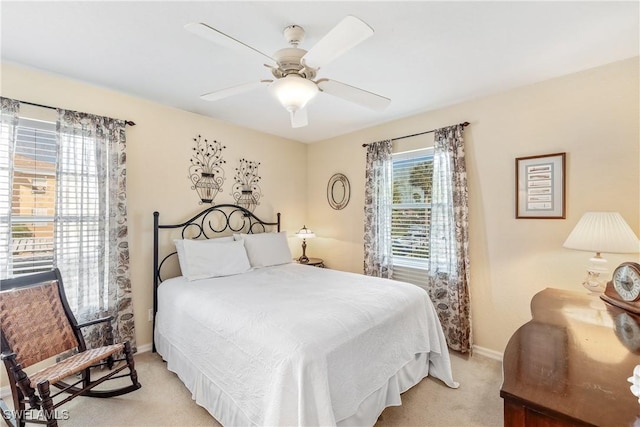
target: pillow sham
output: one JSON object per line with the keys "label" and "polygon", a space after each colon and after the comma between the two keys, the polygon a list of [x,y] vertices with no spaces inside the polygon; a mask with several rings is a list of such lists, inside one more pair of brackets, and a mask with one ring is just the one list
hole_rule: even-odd
{"label": "pillow sham", "polygon": [[292,262],[292,255],[287,241],[286,232],[277,232],[275,233],[241,234],[234,234],[235,239],[244,241],[244,245],[252,268],[257,268],[290,263]]}
{"label": "pillow sham", "polygon": [[175,243],[182,275],[189,281],[212,277],[218,277],[232,275],[242,273],[248,271],[251,267],[244,246],[244,242],[239,242],[235,241],[233,236],[206,240],[176,239]]}

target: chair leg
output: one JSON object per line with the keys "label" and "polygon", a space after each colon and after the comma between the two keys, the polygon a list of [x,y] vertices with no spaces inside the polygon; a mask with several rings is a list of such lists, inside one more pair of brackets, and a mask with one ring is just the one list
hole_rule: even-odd
{"label": "chair leg", "polygon": [[36,395],[35,391],[30,385],[30,381],[26,373],[22,370],[22,366],[16,362],[15,355],[8,357],[4,360],[10,376],[10,383],[13,402],[13,410],[9,410],[4,401],[0,399],[0,406],[3,413],[3,417],[6,423],[14,427],[24,427],[26,422],[26,414],[25,393],[27,397],[31,408],[39,409],[40,401]]}
{"label": "chair leg", "polygon": [[53,401],[50,395],[50,384],[48,381],[44,381],[37,384],[38,391],[40,395],[41,401],[41,405],[44,417],[45,418],[47,427],[57,427],[57,422],[56,415],[54,409]]}
{"label": "chair leg", "polygon": [[[28,398],[31,409],[32,408],[40,409],[40,401],[36,395],[35,390],[31,387],[29,378],[22,368],[21,364],[16,363],[15,358],[13,357],[8,359],[10,368],[9,370],[13,376],[15,383],[16,393],[14,393],[14,408],[24,409],[24,403],[23,401],[24,397]],[[23,414],[24,410],[20,413]]]}
{"label": "chair leg", "polygon": [[[14,395],[14,412],[13,414],[15,419],[15,423],[16,427],[25,427],[26,423],[26,405],[24,400],[24,396],[20,388],[16,387],[16,391]],[[35,398],[35,389],[33,394]]]}
{"label": "chair leg", "polygon": [[114,365],[114,359],[113,355],[111,355],[106,359],[106,363],[109,370],[112,370]]}
{"label": "chair leg", "polygon": [[135,364],[130,344],[127,340],[124,344],[124,354],[130,371],[130,375],[133,386],[140,387],[138,380],[137,373],[135,369]]}
{"label": "chair leg", "polygon": [[[112,326],[111,322],[109,322],[105,324],[104,329],[105,330],[104,335],[105,345],[110,345],[114,344],[113,326]],[[107,366],[110,370],[113,369],[114,363],[114,359],[113,355],[111,355],[106,359]]]}
{"label": "chair leg", "polygon": [[91,367],[87,368],[82,372],[83,383],[83,387],[86,388],[91,384]]}
{"label": "chair leg", "polygon": [[13,378],[10,380],[13,400],[13,411],[9,410],[3,400],[0,405],[2,407],[3,417],[6,423],[11,426],[20,427],[25,427],[26,423],[26,412],[25,395],[29,402],[30,409],[39,409],[41,403],[34,389],[31,387],[29,378],[23,370],[21,365],[16,363],[15,356],[5,359],[5,362],[8,366],[8,371]]}

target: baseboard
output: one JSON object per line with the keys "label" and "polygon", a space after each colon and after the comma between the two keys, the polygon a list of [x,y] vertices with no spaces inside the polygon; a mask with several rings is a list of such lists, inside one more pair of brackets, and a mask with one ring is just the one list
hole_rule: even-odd
{"label": "baseboard", "polygon": [[153,347],[151,342],[146,344],[138,345],[137,348],[137,354],[148,352],[151,352]]}
{"label": "baseboard", "polygon": [[474,353],[502,362],[503,358],[503,353],[476,345],[473,345],[473,349]]}

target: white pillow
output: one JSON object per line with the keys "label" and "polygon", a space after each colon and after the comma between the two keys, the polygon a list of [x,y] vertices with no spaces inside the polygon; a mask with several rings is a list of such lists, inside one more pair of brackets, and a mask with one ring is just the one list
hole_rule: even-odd
{"label": "white pillow", "polygon": [[275,233],[241,234],[234,234],[235,239],[244,241],[244,245],[252,268],[257,268],[283,264],[292,262],[292,257],[286,236],[286,232],[279,232]]}
{"label": "white pillow", "polygon": [[[181,271],[184,277],[189,277],[188,266],[186,262],[186,256],[184,252],[184,240],[182,239],[174,239],[174,241]],[[216,244],[234,241],[234,236],[227,236],[223,237],[201,240],[202,242],[206,242],[210,244]],[[186,240],[193,240],[191,239],[184,239]]]}
{"label": "white pillow", "polygon": [[187,239],[174,241],[178,254],[182,275],[190,281],[204,278],[225,276],[242,273],[248,271],[251,267],[244,246],[244,242],[240,242],[234,241],[233,237],[229,237],[204,240],[195,240]]}

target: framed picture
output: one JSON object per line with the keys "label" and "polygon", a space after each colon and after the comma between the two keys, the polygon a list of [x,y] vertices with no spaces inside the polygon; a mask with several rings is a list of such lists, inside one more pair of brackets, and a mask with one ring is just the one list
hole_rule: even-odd
{"label": "framed picture", "polygon": [[516,218],[551,219],[564,219],[566,214],[565,201],[565,166],[566,152],[544,155],[516,158]]}

